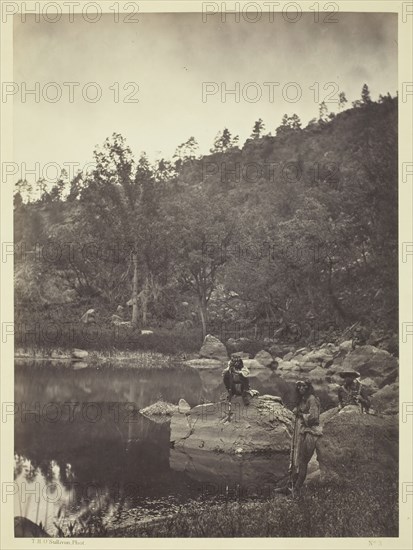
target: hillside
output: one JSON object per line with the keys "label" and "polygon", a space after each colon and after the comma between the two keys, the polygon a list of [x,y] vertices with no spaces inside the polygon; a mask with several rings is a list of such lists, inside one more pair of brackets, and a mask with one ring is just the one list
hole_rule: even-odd
{"label": "hillside", "polygon": [[228,336],[243,330],[271,338],[276,330],[281,338],[294,329],[304,342],[322,332],[336,333],[357,322],[371,330],[397,331],[398,164],[397,155],[397,98],[387,97],[346,110],[328,120],[316,120],[303,129],[285,125],[277,129],[277,135],[249,138],[242,148],[234,147],[201,158],[187,157],[174,164],[151,166],[142,156],[136,163],[122,136],[115,134],[95,156],[97,164],[94,173],[75,178],[68,196],[44,192],[41,199],[24,204],[18,192],[15,197],[15,282],[16,320],[27,323],[50,320],[76,323],[89,307],[99,311],[101,323],[109,326],[119,304],[124,308],[120,318],[136,327],[173,330],[182,327]]}

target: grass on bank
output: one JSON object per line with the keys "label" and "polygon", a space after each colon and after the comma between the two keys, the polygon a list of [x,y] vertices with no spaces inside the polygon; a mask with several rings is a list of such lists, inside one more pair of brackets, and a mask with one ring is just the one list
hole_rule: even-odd
{"label": "grass on bank", "polygon": [[77,330],[63,330],[59,327],[53,328],[49,326],[40,327],[35,330],[31,329],[25,331],[24,327],[15,335],[15,348],[22,355],[49,357],[68,354],[74,348],[82,349],[90,352],[97,351],[109,357],[117,355],[121,352],[154,352],[167,355],[187,354],[197,352],[202,344],[202,336],[201,331],[194,329],[184,332],[180,332],[164,329],[158,329],[151,334],[141,334],[140,330],[136,330],[126,327],[110,327],[95,325],[79,325]]}
{"label": "grass on bank", "polygon": [[108,532],[108,536],[141,537],[385,537],[398,537],[398,488],[397,479],[390,480],[387,476],[369,475],[342,482],[331,482],[320,485],[313,484],[304,488],[300,496],[296,498],[277,496],[264,502],[227,502],[213,505],[209,502],[192,502],[182,507],[179,513],[162,521],[114,533]]}

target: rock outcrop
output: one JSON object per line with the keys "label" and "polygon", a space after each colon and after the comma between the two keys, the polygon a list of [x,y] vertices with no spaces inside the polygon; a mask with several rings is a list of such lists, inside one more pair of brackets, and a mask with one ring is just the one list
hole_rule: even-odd
{"label": "rock outcrop", "polygon": [[[278,366],[276,372],[285,381],[292,384],[301,378],[309,378],[322,401],[323,408],[330,408],[338,404],[338,387],[343,381],[339,375],[339,372],[350,369],[360,372],[362,383],[366,386],[368,393],[373,396],[382,388],[390,386],[384,394],[380,394],[377,403],[380,401],[380,407],[378,411],[393,411],[385,414],[393,414],[397,406],[394,388],[392,388],[392,384],[395,383],[398,375],[398,359],[386,351],[370,345],[359,346],[353,350],[351,341],[344,342],[338,346],[334,344],[325,344],[317,349],[309,350],[305,348],[289,353],[282,360],[277,359]],[[389,401],[389,406],[381,404],[380,395],[383,395],[384,401]],[[390,397],[390,394],[393,393],[393,397]]]}
{"label": "rock outcrop", "polygon": [[228,360],[228,356],[226,348],[224,344],[217,338],[211,335],[207,335],[205,338],[199,354],[201,358],[216,359],[223,361]]}
{"label": "rock outcrop", "polygon": [[195,407],[183,414],[174,414],[171,420],[171,442],[175,449],[196,450],[212,451],[229,453],[268,452],[288,452],[290,448],[290,443],[293,430],[294,417],[291,411],[282,405],[279,398],[268,395],[252,398],[250,406],[245,406],[240,398],[234,396],[229,412],[229,404],[225,401],[200,405]]}

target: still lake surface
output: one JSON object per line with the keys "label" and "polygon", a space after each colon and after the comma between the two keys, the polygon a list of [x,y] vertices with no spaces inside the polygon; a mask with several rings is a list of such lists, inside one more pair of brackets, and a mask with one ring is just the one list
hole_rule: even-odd
{"label": "still lake surface", "polygon": [[[113,531],[172,513],[191,499],[210,499],[267,498],[276,484],[286,474],[289,457],[283,453],[270,456],[231,456],[214,453],[185,454],[170,447],[170,424],[151,421],[138,411],[160,399],[176,404],[182,397],[192,406],[205,402],[218,401],[223,395],[221,371],[197,370],[175,364],[159,368],[137,368],[132,364],[78,368],[76,363],[66,362],[15,360],[15,481],[19,489],[15,499],[15,515],[26,517],[45,528],[52,535],[58,535],[64,517],[64,532],[68,534],[67,525],[76,518],[78,525],[90,523],[90,518],[98,515]],[[262,394],[282,395],[286,405],[291,407],[294,397],[294,387],[282,380],[273,372],[264,380],[252,380],[251,386]]]}

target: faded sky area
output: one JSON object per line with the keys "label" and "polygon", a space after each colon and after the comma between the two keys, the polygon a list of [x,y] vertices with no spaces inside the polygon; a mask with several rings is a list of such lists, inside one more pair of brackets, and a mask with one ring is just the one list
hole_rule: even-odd
{"label": "faded sky area", "polygon": [[[255,120],[261,117],[266,125],[266,132],[274,132],[284,113],[298,113],[304,125],[318,114],[318,104],[329,94],[337,98],[334,87],[322,88],[328,83],[335,83],[336,90],[345,92],[350,103],[359,98],[363,82],[369,85],[373,99],[388,92],[394,95],[397,89],[397,16],[393,14],[337,13],[338,23],[314,23],[314,14],[305,14],[295,23],[288,23],[278,13],[272,23],[265,14],[257,24],[229,17],[223,24],[218,14],[203,23],[201,14],[139,14],[139,23],[115,23],[113,15],[105,15],[94,25],[77,16],[71,24],[66,17],[56,23],[38,22],[30,15],[24,23],[16,15],[14,23],[14,80],[19,90],[14,96],[14,143],[15,161],[19,163],[77,162],[82,165],[92,160],[93,149],[114,132],[123,134],[137,157],[144,150],[152,160],[161,157],[171,158],[177,146],[193,135],[199,143],[201,153],[207,153],[218,131],[226,127],[239,136],[241,146],[250,134]],[[234,89],[236,81],[240,83],[239,103],[229,93],[222,102],[221,88]],[[102,92],[101,99],[95,103],[84,100],[82,90],[93,100],[97,86],[86,86],[94,81]],[[40,82],[40,100],[23,92],[23,81],[31,90]],[[56,95],[56,85],[46,87],[49,82],[56,82],[61,88],[61,99],[54,103],[44,99],[42,91],[53,100]],[[212,83],[208,89],[217,92],[202,99],[202,91],[204,82]],[[64,82],[81,83],[73,89],[74,102],[69,102],[70,88]],[[297,87],[287,83],[297,83],[301,89],[301,98],[294,103]],[[257,83],[247,88],[245,98],[242,91],[246,83]],[[258,89],[262,91],[261,99],[254,101]],[[129,103],[122,101],[129,97],[140,101]],[[330,110],[337,111],[336,105],[329,104]],[[123,90],[125,83],[136,83]],[[278,82],[280,86],[263,85]],[[314,97],[319,85],[319,98]],[[119,101],[114,101],[119,89]]]}

